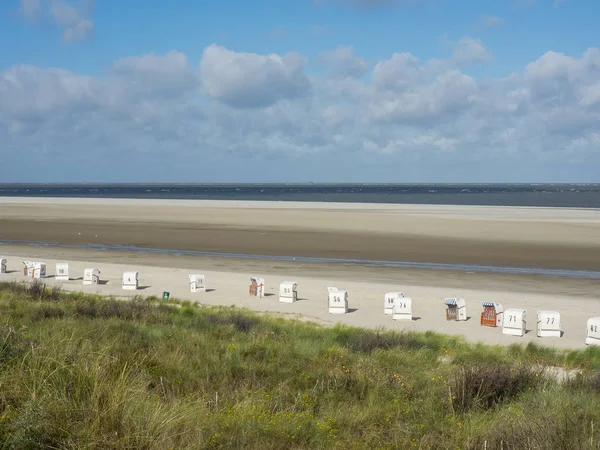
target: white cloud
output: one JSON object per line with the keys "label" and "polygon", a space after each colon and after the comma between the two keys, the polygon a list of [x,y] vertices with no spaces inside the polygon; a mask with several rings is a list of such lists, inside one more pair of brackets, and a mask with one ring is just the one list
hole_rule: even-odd
{"label": "white cloud", "polygon": [[379,61],[375,66],[372,72],[372,80],[375,87],[386,90],[405,90],[413,86],[425,77],[428,71],[427,67],[417,58],[409,53],[394,53],[390,59]]}
{"label": "white cloud", "polygon": [[291,53],[281,56],[276,54],[262,55],[250,53],[237,53],[222,47],[212,44],[204,50],[200,66],[200,70],[206,93],[213,98],[235,107],[254,108],[268,106],[282,100],[305,96],[310,90],[310,82],[304,71],[307,60],[296,53]]}
{"label": "white cloud", "polygon": [[600,81],[590,85],[584,86],[580,89],[579,94],[580,99],[579,104],[587,107],[591,106],[600,105]]}
{"label": "white cloud", "polygon": [[52,0],[50,7],[50,14],[57,23],[63,30],[63,39],[67,42],[84,39],[92,33],[94,28],[93,23],[87,16],[93,7],[93,2],[87,1],[77,4],[70,3],[65,0]]}
{"label": "white cloud", "polygon": [[339,47],[331,51],[321,53],[319,56],[321,63],[327,68],[329,73],[336,77],[343,77],[360,78],[368,71],[368,64],[366,60],[355,55],[354,50],[352,46],[339,46]]}
{"label": "white cloud", "polygon": [[472,78],[458,71],[454,70],[440,74],[432,83],[425,83],[414,85],[408,90],[391,97],[386,93],[379,95],[375,94],[371,103],[371,108],[374,120],[381,120],[404,124],[419,125],[425,123],[432,124],[442,120],[447,120],[447,114],[460,114],[476,100],[477,84]]}
{"label": "white cloud", "polygon": [[488,50],[484,46],[481,40],[468,37],[464,37],[454,44],[453,54],[453,58],[456,63],[460,65],[475,63],[480,63],[487,62],[491,56]]}
{"label": "white cloud", "polygon": [[70,42],[87,39],[93,32],[94,26],[91,16],[92,11],[94,7],[94,0],[20,0],[21,12],[26,19],[32,22],[36,22],[42,19],[50,20],[61,30],[63,41]]}
{"label": "white cloud", "polygon": [[112,77],[110,84],[113,88],[118,85],[123,86],[120,95],[129,96],[136,95],[146,99],[157,97],[171,99],[177,98],[186,93],[192,92],[200,87],[200,81],[198,75],[190,65],[187,56],[177,51],[172,51],[164,55],[157,55],[153,53],[138,57],[130,57],[122,58],[115,62],[111,69]]}
{"label": "white cloud", "polygon": [[[86,76],[61,69],[17,65],[0,73],[0,134],[3,158],[0,170],[1,179],[18,181],[36,174],[55,181],[83,179],[201,181],[422,181],[425,176],[442,181],[512,181],[516,173],[529,177],[539,172],[540,164],[552,164],[561,177],[573,163],[590,170],[600,164],[599,138],[600,108],[600,50],[592,48],[577,56],[548,51],[519,71],[503,78],[478,79],[468,72],[466,62],[481,61],[487,52],[479,41],[463,41],[462,47],[447,60],[420,60],[410,53],[396,53],[367,67],[365,76],[356,78],[365,69],[351,48],[332,49],[330,73],[307,75],[307,59],[299,55],[239,53],[213,44],[205,49],[199,64],[176,51],[123,58],[115,62],[104,77]],[[339,76],[349,70],[354,76]]]}

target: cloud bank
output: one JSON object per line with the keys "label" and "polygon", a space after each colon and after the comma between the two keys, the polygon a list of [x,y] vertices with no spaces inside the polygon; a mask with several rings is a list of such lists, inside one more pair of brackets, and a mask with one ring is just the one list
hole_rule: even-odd
{"label": "cloud bank", "polygon": [[[0,137],[2,157],[0,176],[6,181],[118,181],[373,181],[392,182],[445,181],[501,181],[536,180],[543,167],[554,167],[553,176],[561,177],[561,167],[589,168],[600,164],[600,49],[590,48],[580,55],[565,55],[550,50],[518,71],[498,78],[477,78],[469,74],[472,67],[485,63],[491,56],[481,41],[466,37],[457,42],[448,59],[421,60],[410,53],[401,51],[378,61],[366,61],[350,47],[337,47],[311,61],[299,54],[268,54],[240,53],[215,44],[205,48],[200,61],[192,61],[180,52],[134,56],[115,61],[105,77],[86,76],[62,69],[17,65],[0,72]],[[23,2],[30,14],[35,16],[35,1]],[[310,62],[322,70],[307,70]]]}

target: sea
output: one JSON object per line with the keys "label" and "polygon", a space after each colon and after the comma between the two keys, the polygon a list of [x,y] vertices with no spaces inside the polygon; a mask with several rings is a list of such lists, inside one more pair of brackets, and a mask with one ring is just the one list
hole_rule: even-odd
{"label": "sea", "polygon": [[171,199],[248,200],[311,202],[342,202],[365,203],[471,205],[540,207],[600,208],[600,184],[322,184],[310,183],[306,184],[0,184],[0,197],[67,197],[90,198]]}

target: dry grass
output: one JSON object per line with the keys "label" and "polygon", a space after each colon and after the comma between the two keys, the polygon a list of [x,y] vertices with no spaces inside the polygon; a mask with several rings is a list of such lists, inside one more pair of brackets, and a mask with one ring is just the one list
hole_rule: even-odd
{"label": "dry grass", "polygon": [[[600,419],[600,378],[595,371],[600,365],[600,355],[596,349],[563,353],[534,346],[505,348],[466,344],[459,339],[428,333],[397,334],[340,327],[326,329],[310,323],[263,317],[235,308],[205,308],[188,304],[138,298],[130,302],[51,290],[40,284],[0,284],[0,441],[5,449],[64,448],[209,449],[222,448],[275,449],[323,448],[358,449],[368,448],[497,449],[595,448],[600,440],[596,425]],[[562,385],[538,371],[543,364],[583,367],[583,374]]]}

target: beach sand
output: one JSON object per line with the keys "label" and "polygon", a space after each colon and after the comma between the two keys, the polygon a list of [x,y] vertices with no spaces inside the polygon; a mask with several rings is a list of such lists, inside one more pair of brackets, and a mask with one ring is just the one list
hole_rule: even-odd
{"label": "beach sand", "polygon": [[[400,205],[381,205],[192,201],[53,199],[4,199],[0,199],[0,239],[49,241],[64,244],[112,244],[231,253],[413,261],[590,270],[600,270],[600,211],[550,208],[513,208]],[[146,253],[2,244],[0,254],[8,256],[10,273],[1,278],[22,280],[22,259],[45,261],[52,276],[57,261],[70,263],[72,277],[80,278],[85,267],[99,267],[108,285],[83,286],[81,280],[65,282],[47,279],[48,284],[61,283],[64,288],[117,295],[133,295],[121,289],[120,281],[123,270],[139,270],[142,289],[136,294],[160,296],[166,289],[173,297],[192,300],[208,305],[234,305],[258,311],[271,311],[304,317],[326,324],[338,323],[375,328],[428,330],[465,336],[469,341],[502,344],[534,342],[555,347],[583,348],[587,318],[600,315],[600,281],[533,275],[476,273],[336,264]],[[527,308],[527,334],[523,337],[504,336],[500,329],[479,326],[480,301],[496,301],[508,308]],[[383,314],[383,297],[387,291],[402,291],[413,300],[414,315],[420,319],[407,322],[395,322]],[[556,310],[562,313],[563,338],[536,338],[536,309]],[[337,317],[327,314],[327,285],[348,289],[351,313]],[[465,297],[470,321],[446,322],[444,297]],[[298,282],[300,301],[294,304],[278,303],[278,285],[286,279]],[[248,296],[249,275],[265,277],[269,296],[261,299]],[[205,273],[210,292],[191,294],[188,289],[187,273]]]}

